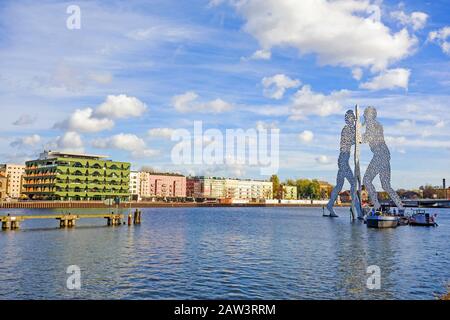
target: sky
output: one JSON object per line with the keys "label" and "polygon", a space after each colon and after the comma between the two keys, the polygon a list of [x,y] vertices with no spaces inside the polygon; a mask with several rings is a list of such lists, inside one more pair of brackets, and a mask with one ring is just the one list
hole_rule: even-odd
{"label": "sky", "polygon": [[[217,129],[224,133],[228,129],[275,128],[280,130],[279,178],[315,178],[335,183],[340,134],[344,123],[344,113],[358,104],[362,108],[375,106],[391,153],[392,182],[393,188],[416,188],[424,184],[440,185],[443,178],[450,179],[450,1],[262,0],[222,0],[72,1],[5,1],[0,2],[0,162],[22,163],[37,157],[43,149],[104,154],[117,161],[130,161],[136,170],[146,166],[160,171],[264,179],[258,167],[244,164],[204,165],[182,165],[172,162],[171,153],[177,142],[170,138],[175,129],[193,130],[194,121],[201,121],[204,129]],[[361,164],[363,173],[373,155],[367,145],[361,147]],[[80,8],[79,28],[73,24],[71,4]]]}

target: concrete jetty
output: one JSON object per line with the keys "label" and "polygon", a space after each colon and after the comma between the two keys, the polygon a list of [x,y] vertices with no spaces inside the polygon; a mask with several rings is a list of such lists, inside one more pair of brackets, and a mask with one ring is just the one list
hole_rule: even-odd
{"label": "concrete jetty", "polygon": [[[72,228],[76,226],[76,221],[80,219],[84,219],[103,218],[107,220],[107,226],[115,226],[122,225],[124,218],[124,214],[109,213],[107,214],[80,214],[80,215],[68,213],[69,214],[58,214],[36,215],[13,215],[15,216],[8,215],[4,216],[0,216],[1,225],[3,230],[16,230],[20,228],[20,224],[25,220],[42,219],[53,219],[58,221],[60,228]],[[141,224],[141,210],[135,210],[134,215],[133,224]]]}

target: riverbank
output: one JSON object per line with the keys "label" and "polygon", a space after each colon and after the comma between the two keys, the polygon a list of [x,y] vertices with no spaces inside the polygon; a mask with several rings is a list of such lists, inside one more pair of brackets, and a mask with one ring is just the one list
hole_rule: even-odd
{"label": "riverbank", "polygon": [[[124,208],[159,208],[186,207],[323,207],[323,204],[307,203],[309,204],[298,204],[280,203],[276,204],[254,203],[234,204],[202,202],[124,202],[117,205],[110,205],[100,201],[75,201],[71,202],[51,201],[21,201],[17,202],[6,202],[0,203],[0,209],[56,209],[75,208],[79,209],[88,208],[117,208],[115,207]],[[339,206],[347,207],[350,204],[343,204]]]}

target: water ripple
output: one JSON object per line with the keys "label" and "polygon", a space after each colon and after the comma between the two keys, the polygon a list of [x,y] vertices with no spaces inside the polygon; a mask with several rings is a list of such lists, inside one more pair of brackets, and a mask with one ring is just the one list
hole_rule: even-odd
{"label": "water ripple", "polygon": [[[105,227],[102,220],[81,220],[76,230],[60,230],[54,226],[55,221],[25,221],[22,230],[14,232],[0,232],[0,299],[257,299],[434,299],[437,294],[443,293],[449,280],[450,211],[439,212],[440,226],[436,229],[404,227],[393,230],[374,230],[358,223],[350,224],[347,209],[340,209],[341,219],[321,218],[322,210],[317,208],[157,208],[143,210],[143,225],[135,227]],[[68,265],[79,265],[82,271],[82,290],[70,291],[66,287]],[[366,268],[374,264],[379,265],[382,272],[382,286],[380,290],[368,290]],[[9,210],[17,214],[44,214],[49,211]],[[96,212],[90,209],[79,213]]]}

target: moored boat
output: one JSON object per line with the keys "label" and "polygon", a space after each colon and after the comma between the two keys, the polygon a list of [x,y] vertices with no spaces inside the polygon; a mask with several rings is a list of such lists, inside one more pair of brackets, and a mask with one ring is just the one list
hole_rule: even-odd
{"label": "moored boat", "polygon": [[375,212],[377,213],[369,215],[366,217],[366,221],[367,227],[372,228],[396,228],[399,224],[399,217],[394,215],[391,215],[380,212]]}
{"label": "moored boat", "polygon": [[409,217],[409,224],[413,226],[437,226],[436,219],[436,215],[432,215],[431,213],[425,212],[427,211],[421,209],[413,210],[413,214]]}

